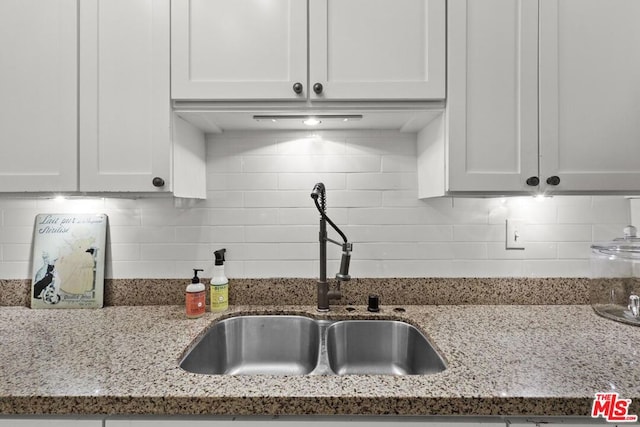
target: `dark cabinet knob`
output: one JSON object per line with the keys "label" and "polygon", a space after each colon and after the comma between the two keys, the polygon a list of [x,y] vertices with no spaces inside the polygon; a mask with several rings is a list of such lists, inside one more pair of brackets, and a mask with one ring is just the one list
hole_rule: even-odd
{"label": "dark cabinet knob", "polygon": [[296,82],[293,86],[293,91],[297,94],[301,94],[303,90],[303,86],[300,82]]}
{"label": "dark cabinet knob", "polygon": [[536,176],[531,176],[533,177],[529,177],[526,181],[526,184],[530,186],[538,186],[540,181],[538,177]]}
{"label": "dark cabinet knob", "polygon": [[549,185],[555,186],[559,185],[560,181],[560,178],[557,176],[552,176],[548,178],[547,177],[546,183]]}
{"label": "dark cabinet knob", "polygon": [[165,184],[165,182],[163,178],[159,177],[154,177],[152,181],[153,186],[158,187],[163,187]]}
{"label": "dark cabinet knob", "polygon": [[323,91],[323,85],[320,83],[315,83],[313,86],[313,91],[317,94],[321,94]]}

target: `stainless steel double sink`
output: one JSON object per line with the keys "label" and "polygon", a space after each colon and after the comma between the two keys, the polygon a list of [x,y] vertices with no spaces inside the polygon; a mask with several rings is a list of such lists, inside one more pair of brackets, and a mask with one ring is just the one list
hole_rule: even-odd
{"label": "stainless steel double sink", "polygon": [[293,315],[259,315],[227,318],[214,324],[181,360],[180,367],[189,372],[205,374],[248,375],[337,375],[360,374],[421,375],[442,372],[447,365],[425,336],[413,326],[403,322],[392,320],[319,320]]}

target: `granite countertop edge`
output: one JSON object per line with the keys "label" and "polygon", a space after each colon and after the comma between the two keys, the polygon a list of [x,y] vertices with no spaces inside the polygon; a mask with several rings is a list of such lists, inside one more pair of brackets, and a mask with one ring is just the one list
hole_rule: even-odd
{"label": "granite countertop edge", "polygon": [[[588,305],[518,306],[403,306],[404,312],[383,306],[380,314],[373,314],[358,306],[350,313],[345,306],[323,315],[310,306],[234,306],[222,314],[208,313],[200,319],[185,319],[182,306],[121,306],[95,310],[34,310],[22,307],[0,308],[0,333],[5,344],[0,349],[0,360],[5,361],[0,372],[0,414],[111,415],[462,415],[589,416],[595,392],[617,391],[622,397],[632,399],[629,413],[640,413],[640,374],[635,343],[640,342],[640,328],[601,318]],[[216,321],[227,317],[247,314],[294,314],[333,319],[362,318],[392,318],[416,325],[429,337],[449,364],[446,370],[440,374],[414,376],[366,375],[326,376],[227,376],[191,374],[176,366],[184,351]]]}

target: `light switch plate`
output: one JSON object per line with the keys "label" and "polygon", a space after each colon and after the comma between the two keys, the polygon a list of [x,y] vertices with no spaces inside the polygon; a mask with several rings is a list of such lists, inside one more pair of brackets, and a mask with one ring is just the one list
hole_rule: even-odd
{"label": "light switch plate", "polygon": [[506,250],[524,250],[525,246],[524,233],[524,221],[516,219],[506,219]]}

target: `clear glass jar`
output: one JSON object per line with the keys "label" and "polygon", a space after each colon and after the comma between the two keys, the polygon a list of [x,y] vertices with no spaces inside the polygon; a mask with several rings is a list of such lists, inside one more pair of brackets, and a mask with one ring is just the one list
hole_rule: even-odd
{"label": "clear glass jar", "polygon": [[636,228],[628,225],[624,230],[624,237],[618,238],[608,242],[594,243],[591,247],[591,273],[590,302],[596,313],[610,319],[640,326],[640,263],[640,238],[637,237]]}

